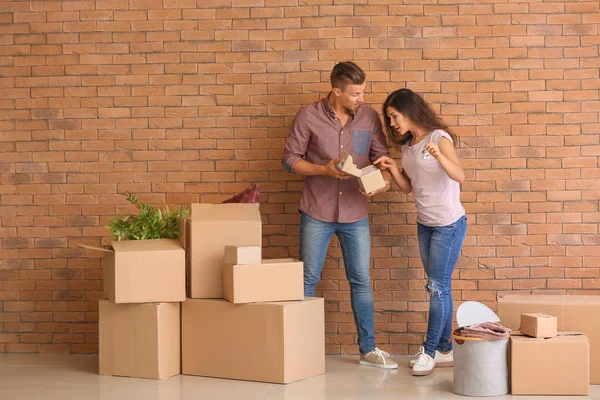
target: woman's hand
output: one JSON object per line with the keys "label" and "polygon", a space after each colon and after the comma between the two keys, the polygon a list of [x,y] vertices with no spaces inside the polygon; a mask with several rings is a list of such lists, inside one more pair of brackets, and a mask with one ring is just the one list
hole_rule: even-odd
{"label": "woman's hand", "polygon": [[373,163],[376,165],[382,170],[388,170],[397,169],[397,165],[396,161],[392,158],[387,156],[383,156],[379,158]]}
{"label": "woman's hand", "polygon": [[425,145],[425,150],[432,156],[437,160],[439,160],[439,157],[444,154],[442,154],[437,144],[430,142]]}

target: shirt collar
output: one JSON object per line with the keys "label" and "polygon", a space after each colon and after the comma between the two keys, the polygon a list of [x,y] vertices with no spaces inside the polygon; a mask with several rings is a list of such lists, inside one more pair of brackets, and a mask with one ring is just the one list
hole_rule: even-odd
{"label": "shirt collar", "polygon": [[[325,112],[329,114],[330,117],[335,118],[336,118],[336,115],[330,104],[329,99],[331,92],[329,92],[322,100],[322,104]],[[351,114],[351,118],[355,118],[360,111],[362,107],[362,106],[363,105],[359,106],[355,113]]]}

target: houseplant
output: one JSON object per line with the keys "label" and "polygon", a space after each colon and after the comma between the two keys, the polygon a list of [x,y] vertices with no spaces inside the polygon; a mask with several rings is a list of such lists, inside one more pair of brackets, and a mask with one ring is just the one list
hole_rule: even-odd
{"label": "houseplant", "polygon": [[123,194],[129,203],[133,204],[138,209],[138,214],[120,215],[116,217],[106,226],[111,232],[112,238],[118,241],[125,240],[135,240],[158,239],[166,238],[175,239],[181,235],[179,221],[186,218],[191,212],[189,208],[179,207],[171,211],[166,205],[164,210],[157,209],[150,205],[143,202],[137,197],[131,193]]}

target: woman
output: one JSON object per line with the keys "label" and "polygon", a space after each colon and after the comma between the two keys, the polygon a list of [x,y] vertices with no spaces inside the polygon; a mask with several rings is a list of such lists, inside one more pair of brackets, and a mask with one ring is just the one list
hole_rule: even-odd
{"label": "woman", "polygon": [[450,338],[452,330],[453,302],[451,291],[451,279],[466,235],[467,219],[460,201],[460,184],[466,178],[455,149],[456,137],[431,109],[421,96],[408,89],[400,89],[389,95],[383,107],[385,125],[389,138],[401,147],[402,171],[391,157],[382,157],[374,162],[382,169],[388,169],[402,192],[407,194],[413,191],[417,210],[418,239],[421,257],[427,278],[426,289],[430,297],[429,317],[426,339],[415,360],[411,361],[413,375],[422,376],[431,374],[436,366],[451,366],[453,361]]}

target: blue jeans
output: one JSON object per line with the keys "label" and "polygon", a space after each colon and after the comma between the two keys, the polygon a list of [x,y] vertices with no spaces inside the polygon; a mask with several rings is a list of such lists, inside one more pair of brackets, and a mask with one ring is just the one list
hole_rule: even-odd
{"label": "blue jeans", "polygon": [[450,351],[452,347],[450,339],[452,331],[453,303],[451,288],[452,275],[461,251],[466,234],[467,224],[467,216],[463,216],[455,222],[447,226],[433,227],[418,224],[418,238],[421,257],[427,278],[426,289],[430,296],[430,300],[428,326],[424,348],[427,354],[434,357],[436,349],[442,352]]}
{"label": "blue jeans", "polygon": [[366,354],[375,349],[374,320],[374,307],[370,276],[370,232],[368,217],[353,223],[346,223],[324,222],[313,218],[302,212],[300,231],[300,260],[304,262],[304,295],[312,298],[315,294],[315,286],[319,282],[327,251],[332,237],[335,233],[339,240],[344,261],[346,276],[350,284],[351,305],[358,334],[358,346],[361,354]]}

